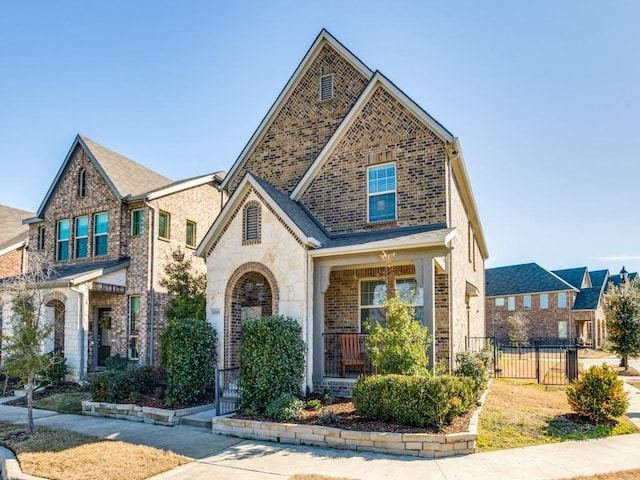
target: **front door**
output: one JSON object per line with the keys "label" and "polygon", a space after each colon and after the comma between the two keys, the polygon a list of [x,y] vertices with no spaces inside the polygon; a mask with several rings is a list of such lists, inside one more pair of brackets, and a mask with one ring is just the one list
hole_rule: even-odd
{"label": "front door", "polygon": [[96,357],[96,367],[105,367],[105,359],[111,355],[111,308],[98,308],[97,315],[97,321],[95,322],[94,331],[95,345],[97,354]]}

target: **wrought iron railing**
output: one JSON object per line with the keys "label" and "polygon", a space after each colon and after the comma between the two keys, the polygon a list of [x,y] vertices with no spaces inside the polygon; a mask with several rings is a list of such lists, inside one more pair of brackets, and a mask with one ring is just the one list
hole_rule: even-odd
{"label": "wrought iron railing", "polygon": [[324,333],[324,357],[325,377],[346,378],[356,378],[364,373],[366,375],[371,374],[373,370],[368,354],[367,356],[366,339],[369,336],[365,334],[358,334],[358,343],[364,362],[364,368],[363,370],[358,366],[352,365],[343,365],[344,354],[342,351],[342,344],[341,337],[346,334],[353,335],[353,333]]}
{"label": "wrought iron railing", "polygon": [[238,382],[239,381],[240,367],[233,367],[221,369],[217,368],[215,374],[216,416],[226,415],[237,411],[237,404],[240,394]]}

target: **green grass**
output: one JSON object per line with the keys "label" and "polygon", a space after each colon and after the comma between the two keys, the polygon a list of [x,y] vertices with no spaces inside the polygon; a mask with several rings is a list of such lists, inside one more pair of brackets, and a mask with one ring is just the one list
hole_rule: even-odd
{"label": "green grass", "polygon": [[52,410],[60,413],[69,414],[82,414],[82,406],[81,404],[83,400],[91,400],[91,393],[87,392],[82,392],[80,393],[72,393],[56,394],[34,401],[34,407],[39,409]]}
{"label": "green grass", "polygon": [[571,421],[563,416],[560,416],[549,421],[546,433],[549,437],[558,439],[562,441],[571,440],[583,440],[635,433],[638,433],[638,428],[626,417],[619,418],[615,424],[598,425],[587,423],[579,423]]}

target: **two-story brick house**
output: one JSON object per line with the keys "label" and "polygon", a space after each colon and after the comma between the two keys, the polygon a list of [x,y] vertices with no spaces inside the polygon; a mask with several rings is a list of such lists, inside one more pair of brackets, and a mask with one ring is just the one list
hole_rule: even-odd
{"label": "two-story brick house", "polygon": [[230,198],[196,252],[206,259],[208,283],[207,300],[209,320],[215,325],[223,344],[218,358],[222,366],[236,366],[243,319],[272,314],[283,314],[299,320],[307,347],[306,387],[341,389],[354,380],[340,379],[341,335],[362,333],[365,319],[381,319],[385,290],[380,252],[392,252],[399,291],[415,305],[419,319],[427,325],[433,337],[429,353],[432,361],[443,359],[451,367],[455,353],[463,349],[465,336],[484,335],[484,265],[487,249],[458,140],[381,73],[371,70],[323,29],[234,164],[221,186]]}
{"label": "two-story brick house", "polygon": [[21,274],[25,272],[27,268],[28,227],[23,224],[22,219],[35,215],[30,212],[2,205],[0,205],[0,278]]}
{"label": "two-story brick house", "polygon": [[509,337],[508,319],[516,314],[521,315],[528,322],[528,337],[532,339],[543,339],[550,342],[577,342],[600,347],[606,335],[606,326],[604,308],[604,295],[609,278],[609,270],[590,271],[585,267],[549,271],[534,263],[528,263],[488,269],[486,271],[486,331],[488,336],[505,339]]}
{"label": "two-story brick house", "polygon": [[[175,182],[82,136],[77,136],[35,216],[24,220],[29,227],[29,258],[53,267],[46,314],[55,325],[54,335],[46,349],[65,353],[70,379],[82,380],[88,372],[101,368],[109,355],[119,354],[142,364],[156,364],[159,352],[159,336],[165,324],[164,311],[169,297],[159,283],[171,252],[177,247],[193,252],[220,210],[224,199],[218,188],[223,174],[211,174]],[[204,271],[204,262],[196,257],[194,267]]]}

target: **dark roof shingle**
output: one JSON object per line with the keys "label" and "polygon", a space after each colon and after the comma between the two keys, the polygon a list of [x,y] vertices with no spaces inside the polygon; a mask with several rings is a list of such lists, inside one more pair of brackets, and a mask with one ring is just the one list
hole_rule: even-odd
{"label": "dark roof shingle", "polygon": [[562,291],[573,290],[572,286],[567,283],[554,274],[534,263],[516,265],[487,269],[485,273],[486,292],[485,293],[487,297],[506,295],[512,295],[543,292]]}
{"label": "dark roof shingle", "polygon": [[554,270],[551,272],[558,276],[566,282],[578,289],[582,288],[583,281],[587,272],[587,267],[578,267],[574,268],[559,270]]}

